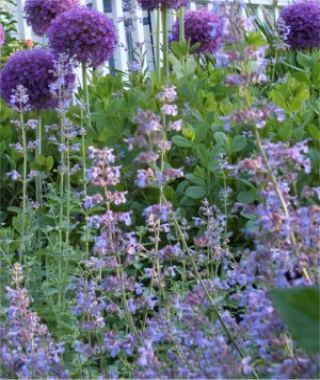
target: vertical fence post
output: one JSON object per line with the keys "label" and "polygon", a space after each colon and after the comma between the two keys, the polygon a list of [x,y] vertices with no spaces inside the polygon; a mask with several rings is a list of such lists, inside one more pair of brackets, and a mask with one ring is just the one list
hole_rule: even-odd
{"label": "vertical fence post", "polygon": [[92,0],[92,4],[94,8],[95,8],[100,12],[104,12],[103,0]]}
{"label": "vertical fence post", "polygon": [[126,34],[124,22],[124,18],[122,2],[121,0],[112,0],[112,10],[114,23],[118,31],[118,46],[115,52],[115,67],[119,70],[126,72],[128,71],[128,67],[127,62],[128,58],[127,51]]}
{"label": "vertical fence post", "polygon": [[196,2],[195,1],[191,1],[190,4],[190,10],[194,11],[195,10],[197,9],[196,4]]}
{"label": "vertical fence post", "polygon": [[142,53],[145,55],[142,69],[145,70],[147,67],[147,53],[146,49],[147,49],[145,42],[146,41],[146,37],[144,32],[143,13],[142,9],[136,4],[135,4],[132,16],[133,20],[132,20],[134,28],[133,34],[133,38],[134,44],[138,44],[142,46]]}
{"label": "vertical fence post", "polygon": [[28,26],[24,17],[24,12],[25,0],[17,0],[17,12],[18,32],[21,39],[31,39],[32,37],[32,30],[30,26]]}

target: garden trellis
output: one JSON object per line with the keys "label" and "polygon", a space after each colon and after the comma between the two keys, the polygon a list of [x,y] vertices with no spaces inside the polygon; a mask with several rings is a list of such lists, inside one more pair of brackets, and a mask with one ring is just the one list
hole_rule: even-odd
{"label": "garden trellis", "polygon": [[[106,13],[113,19],[118,31],[119,45],[115,52],[114,56],[109,62],[103,70],[107,72],[111,68],[127,72],[130,67],[135,60],[136,54],[144,54],[145,58],[144,67],[153,70],[155,66],[155,55],[154,48],[155,44],[156,18],[155,12],[148,12],[141,9],[137,4],[137,0],[81,0],[82,4],[93,7],[102,12]],[[34,39],[39,42],[39,37],[33,35],[31,28],[25,21],[23,11],[25,0],[17,0],[17,6],[16,10],[18,23],[18,32],[21,39]],[[242,10],[245,15],[255,15],[262,19],[263,17],[263,12],[260,6],[270,8],[274,2],[271,0],[244,0],[244,4],[247,3],[247,7]],[[220,4],[227,2],[225,0],[211,1],[202,0],[198,1],[191,1],[189,9],[194,10],[203,7],[214,10],[218,10]],[[291,2],[290,0],[279,0],[276,4],[280,7],[284,6]],[[170,18],[172,23],[175,18],[174,11]]]}

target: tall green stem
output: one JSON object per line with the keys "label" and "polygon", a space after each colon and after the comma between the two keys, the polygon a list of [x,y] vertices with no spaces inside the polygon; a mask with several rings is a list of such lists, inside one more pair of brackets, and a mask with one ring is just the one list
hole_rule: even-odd
{"label": "tall green stem", "polygon": [[157,24],[156,43],[156,62],[157,78],[160,83],[161,79],[161,14],[160,7],[158,7],[157,12]]}
{"label": "tall green stem", "polygon": [[163,39],[163,71],[164,77],[165,79],[168,75],[169,70],[168,51],[168,11],[165,7],[162,11],[162,19]]}
{"label": "tall green stem", "polygon": [[64,213],[64,184],[65,162],[65,156],[64,152],[65,136],[64,138],[65,132],[65,128],[64,115],[61,116],[60,125],[60,143],[62,148],[60,152],[60,190],[59,188],[60,196],[60,202],[59,223],[59,249],[61,253],[62,251],[63,240],[62,237],[62,228]]}
{"label": "tall green stem", "polygon": [[[38,158],[42,153],[42,124],[41,115],[39,114],[38,122],[36,132],[36,140],[38,141],[38,145],[35,152],[35,156],[36,162],[38,162]],[[43,178],[43,174],[39,173],[35,180],[36,194],[36,201],[41,208],[43,204],[43,197],[42,192],[43,188],[42,184]],[[39,207],[38,213],[38,219],[37,217],[38,222],[37,241],[37,245],[39,249],[41,246],[41,240],[40,223],[39,218],[40,220],[40,209]]]}
{"label": "tall green stem", "polygon": [[[86,145],[84,128],[81,129],[83,129],[81,137],[81,144],[82,156],[83,178],[83,184],[84,196],[88,195],[87,194],[87,177],[86,154]],[[81,123],[82,123],[82,127],[84,127],[82,120]],[[81,120],[84,118],[81,115]]]}
{"label": "tall green stem", "polygon": [[135,336],[141,345],[143,345],[143,341],[139,335],[138,331],[135,326],[132,316],[129,309],[128,303],[126,298],[126,294],[124,286],[124,275],[121,262],[119,262],[119,267],[117,270],[117,276],[122,279],[121,280],[121,284],[122,292],[121,291],[122,302],[127,320],[129,327],[131,331]]}
{"label": "tall green stem", "polygon": [[66,147],[67,173],[67,181],[66,186],[67,198],[66,203],[67,201],[66,208],[66,220],[67,224],[66,235],[66,248],[68,249],[69,244],[70,230],[69,226],[70,224],[70,213],[71,193],[71,176],[70,169],[71,171],[70,154],[70,142],[68,136],[66,138]]}
{"label": "tall green stem", "polygon": [[[39,115],[37,127],[36,132],[36,138],[38,142],[38,145],[35,152],[36,162],[38,161],[38,157],[42,154],[42,124],[41,115]],[[42,175],[40,175],[36,177],[36,200],[39,204],[41,207],[43,203],[42,192]]]}
{"label": "tall green stem", "polygon": [[[85,99],[85,129],[91,129],[92,125],[91,123],[90,108],[90,98],[88,84],[87,82],[86,67],[84,63],[83,62],[81,66],[82,68],[82,75],[83,87]],[[82,153],[83,177],[83,181],[84,197],[86,197],[87,193],[87,187],[86,174],[87,170],[86,159],[86,148],[85,133],[82,133]]]}
{"label": "tall green stem", "polygon": [[[64,181],[65,169],[65,155],[64,151],[65,139],[65,117],[64,112],[61,116],[60,125],[60,143],[62,148],[60,151],[60,173],[59,204],[59,228],[58,232],[59,244],[59,253],[63,255],[59,261],[59,278],[62,283],[62,269],[64,258],[63,235],[64,208],[64,202],[65,204],[64,195],[64,189],[65,185]],[[58,303],[60,309],[62,301],[61,296],[61,291],[59,291],[58,296]]]}
{"label": "tall green stem", "polygon": [[179,11],[179,39],[180,43],[184,42],[185,40],[185,24],[184,20],[185,12],[185,8],[183,7],[181,7]]}
{"label": "tall green stem", "polygon": [[23,157],[23,173],[22,182],[23,186],[22,191],[23,213],[22,221],[21,238],[20,249],[20,253],[19,258],[21,264],[22,262],[22,254],[24,253],[25,247],[25,242],[24,244],[25,238],[26,223],[27,207],[27,171],[28,153],[27,140],[26,129],[23,112],[20,112],[20,120],[22,132]]}

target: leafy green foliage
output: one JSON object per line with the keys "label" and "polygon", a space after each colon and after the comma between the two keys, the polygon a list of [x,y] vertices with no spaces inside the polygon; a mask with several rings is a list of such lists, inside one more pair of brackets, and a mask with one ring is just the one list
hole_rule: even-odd
{"label": "leafy green foliage", "polygon": [[273,302],[283,321],[294,338],[302,348],[311,353],[316,353],[320,352],[320,289],[308,287],[310,288],[286,289],[274,289],[270,291],[270,295]]}

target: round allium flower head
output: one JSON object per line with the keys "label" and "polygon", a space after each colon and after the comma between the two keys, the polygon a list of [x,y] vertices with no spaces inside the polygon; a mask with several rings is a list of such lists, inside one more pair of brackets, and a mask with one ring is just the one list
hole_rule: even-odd
{"label": "round allium flower head", "polygon": [[299,1],[283,8],[280,14],[280,18],[288,29],[288,32],[286,38],[286,42],[292,47],[298,49],[302,49],[318,47],[320,46],[320,2],[316,0],[308,0],[304,1]]}
{"label": "round allium flower head", "polygon": [[1,23],[0,24],[0,47],[4,45],[5,39],[5,34],[4,29]]}
{"label": "round allium flower head", "polygon": [[45,34],[52,21],[60,14],[75,7],[80,6],[79,0],[27,0],[25,6],[24,10],[27,23],[31,26],[33,30],[37,35],[41,36]]}
{"label": "round allium flower head", "polygon": [[183,6],[188,6],[190,2],[190,0],[138,0],[138,2],[143,9],[148,10],[153,10],[157,8],[161,5],[162,8],[173,9],[177,9]]}
{"label": "round allium flower head", "polygon": [[[204,10],[190,11],[185,14],[185,37],[191,46],[198,44],[200,45],[196,48],[196,53],[203,53],[212,54],[219,48],[223,37],[223,20],[213,12],[202,9]],[[171,42],[179,40],[179,21],[176,21],[172,28]]]}
{"label": "round allium flower head", "polygon": [[112,56],[117,43],[116,29],[112,21],[106,15],[95,10],[84,7],[79,7],[63,13],[55,19],[48,30],[49,46],[57,53],[63,53],[79,62],[89,66],[96,67],[102,64]]}
{"label": "round allium flower head", "polygon": [[160,0],[138,0],[139,5],[144,9],[150,11],[155,9],[158,8],[160,4]]}
{"label": "round allium flower head", "polygon": [[160,0],[160,5],[161,3],[162,8],[175,9],[177,9],[184,6],[186,7],[189,6],[190,1],[188,0]]}
{"label": "round allium flower head", "polygon": [[[54,71],[55,67],[54,57],[50,50],[42,48],[37,48],[29,50],[23,50],[12,54],[0,72],[0,94],[9,105],[12,99],[12,95],[19,86],[25,88],[28,98],[28,105],[35,110],[48,108],[56,106],[57,100],[52,95],[50,91],[50,87],[56,80]],[[74,81],[74,76],[71,72],[70,75],[66,75],[65,79],[68,85]]]}

